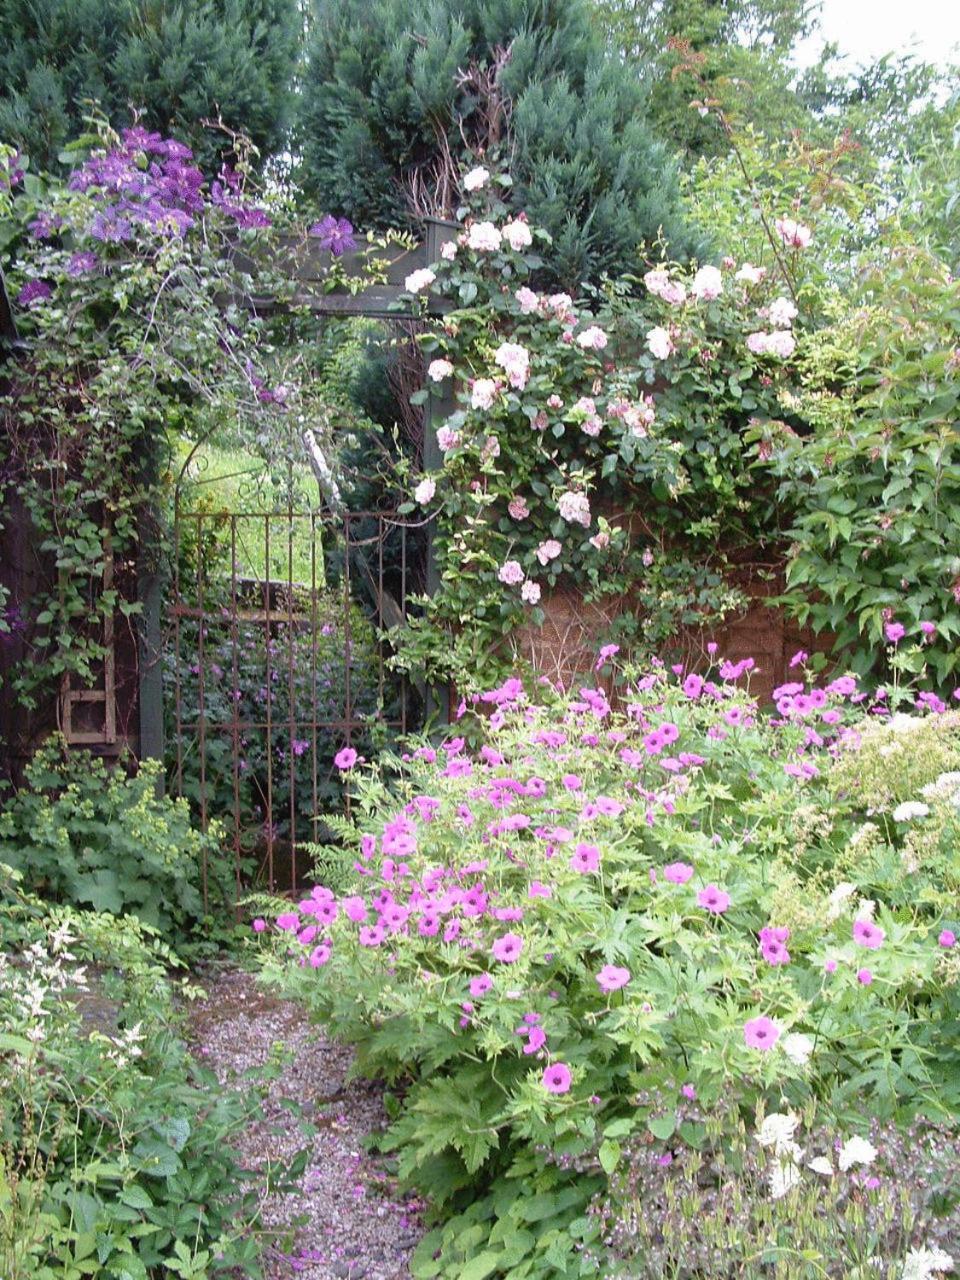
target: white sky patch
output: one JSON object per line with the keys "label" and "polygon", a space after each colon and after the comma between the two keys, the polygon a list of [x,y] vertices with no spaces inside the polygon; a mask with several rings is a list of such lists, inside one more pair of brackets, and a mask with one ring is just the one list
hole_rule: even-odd
{"label": "white sky patch", "polygon": [[960,2],[956,0],[823,0],[820,31],[811,38],[800,43],[795,53],[795,62],[802,68],[815,63],[825,42],[835,42],[853,64],[868,62],[892,52],[897,54],[912,53],[922,60],[942,64],[960,64]]}

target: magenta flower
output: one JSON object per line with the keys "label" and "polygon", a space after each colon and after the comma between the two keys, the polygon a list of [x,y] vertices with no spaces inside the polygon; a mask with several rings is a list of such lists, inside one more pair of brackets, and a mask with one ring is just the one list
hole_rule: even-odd
{"label": "magenta flower", "polygon": [[356,750],[350,747],[344,747],[334,756],[334,763],[337,768],[345,771],[350,769],[356,764],[358,757]]}
{"label": "magenta flower", "polygon": [[538,1026],[532,1026],[526,1032],[526,1042],[523,1048],[523,1053],[527,1055],[531,1055],[535,1053],[546,1044],[546,1035],[542,1028]]}
{"label": "magenta flower", "polygon": [[552,1064],[545,1069],[542,1078],[543,1086],[547,1092],[558,1095],[567,1093],[571,1087],[572,1077],[570,1069],[565,1063],[558,1062]]}
{"label": "magenta flower", "polygon": [[528,897],[533,898],[552,898],[552,889],[538,880],[534,880],[530,882],[528,890]]}
{"label": "magenta flower", "polygon": [[681,1087],[680,1092],[685,1099],[694,1100],[696,1097],[696,1091],[694,1085],[687,1083]]}
{"label": "magenta flower", "polygon": [[863,985],[870,985],[873,980],[872,972],[866,968],[861,968],[857,973],[857,981]]}
{"label": "magenta flower", "polygon": [[956,936],[954,932],[948,929],[944,929],[939,935],[938,940],[939,945],[944,948],[952,948],[956,943]]}
{"label": "magenta flower", "polygon": [[329,960],[332,950],[331,946],[327,942],[315,947],[310,956],[310,963],[311,967],[317,968],[326,964]]}
{"label": "magenta flower", "polygon": [[630,981],[631,975],[627,968],[606,964],[596,975],[596,980],[602,991],[606,993],[610,993],[623,987]]}
{"label": "magenta flower", "polygon": [[780,1030],[772,1020],[764,1015],[745,1022],[743,1030],[745,1043],[748,1047],[764,1051],[768,1050],[775,1045],[781,1034]]}
{"label": "magenta flower", "polygon": [[677,862],[666,865],[663,869],[663,875],[666,880],[672,883],[679,884],[684,884],[691,878],[694,873],[694,868],[690,865],[683,862]]}
{"label": "magenta flower", "polygon": [[253,932],[262,933],[266,928],[266,921],[262,918],[255,918],[252,923]]}
{"label": "magenta flower", "polygon": [[699,698],[702,692],[704,684],[704,680],[699,674],[691,673],[684,681],[682,687],[683,693],[689,698],[694,699]]}
{"label": "magenta flower", "polygon": [[518,959],[523,947],[523,938],[513,933],[507,933],[495,941],[492,948],[492,954],[495,959],[504,963],[511,963]]}
{"label": "magenta flower", "polygon": [[884,630],[887,641],[892,644],[896,644],[903,638],[905,631],[903,624],[896,622],[888,622],[885,626]]}
{"label": "magenta flower", "polygon": [[283,931],[294,932],[300,928],[300,920],[299,915],[295,912],[288,912],[279,914],[276,920],[277,927]]}
{"label": "magenta flower", "polygon": [[922,633],[924,637],[929,638],[935,634],[937,630],[937,627],[935,623],[929,620],[922,620],[919,625]]}
{"label": "magenta flower", "polygon": [[880,949],[885,937],[885,931],[871,921],[863,919],[856,919],[853,925],[853,938],[856,943],[868,949]]}
{"label": "magenta flower", "polygon": [[360,944],[367,947],[372,947],[379,946],[386,935],[385,929],[380,925],[374,925],[361,927],[358,935]]}
{"label": "magenta flower", "polygon": [[600,865],[600,852],[596,845],[580,843],[570,858],[569,864],[572,869],[582,873],[591,873],[597,871]]}
{"label": "magenta flower", "polygon": [[697,895],[697,901],[699,905],[711,913],[719,915],[724,913],[728,909],[730,902],[730,896],[714,884],[709,884],[699,891]]}

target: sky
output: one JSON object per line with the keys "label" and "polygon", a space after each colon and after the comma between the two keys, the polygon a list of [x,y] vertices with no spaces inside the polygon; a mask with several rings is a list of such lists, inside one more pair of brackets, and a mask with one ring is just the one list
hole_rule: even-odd
{"label": "sky", "polygon": [[838,43],[842,53],[850,54],[854,62],[864,62],[892,51],[903,53],[915,51],[922,60],[942,63],[950,60],[951,48],[956,62],[960,62],[960,0],[823,0],[821,34],[802,44],[797,50],[796,61],[803,67],[815,61],[825,40]]}

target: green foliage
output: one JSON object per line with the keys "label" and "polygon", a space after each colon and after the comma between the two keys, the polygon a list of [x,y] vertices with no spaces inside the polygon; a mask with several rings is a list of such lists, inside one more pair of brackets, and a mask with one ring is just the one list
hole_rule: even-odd
{"label": "green foliage", "polygon": [[187,802],[156,795],[162,769],[158,762],[144,761],[132,776],[121,767],[110,768],[87,752],[70,752],[56,739],[41,748],[26,768],[26,786],[6,799],[0,819],[0,860],[19,871],[27,888],[47,899],[117,916],[131,914],[176,946],[193,940],[206,922],[201,877],[205,865],[212,910],[223,910],[230,899],[230,871],[219,849],[222,831],[215,823],[206,835],[192,829]]}
{"label": "green foliage", "polygon": [[675,164],[646,123],[643,93],[633,73],[605,53],[591,26],[587,0],[511,0],[492,6],[477,0],[408,3],[404,0],[318,0],[308,48],[298,130],[302,187],[357,223],[381,227],[407,224],[415,212],[452,213],[456,203],[457,164],[465,143],[478,157],[503,147],[509,148],[518,208],[552,234],[554,248],[545,258],[544,274],[569,286],[635,265],[637,244],[663,233],[677,258],[693,253],[696,241],[680,214]]}
{"label": "green foliage", "polygon": [[[941,264],[920,251],[897,243],[865,280],[866,306],[842,314],[812,339],[803,362],[795,408],[814,428],[802,436],[774,423],[756,429],[762,468],[779,478],[779,495],[795,509],[784,601],[796,616],[837,637],[837,646],[853,653],[858,671],[876,670],[883,652],[886,624],[896,620],[907,626],[908,642],[923,640],[897,659],[900,667],[914,672],[925,664],[939,685],[957,676],[960,627],[960,528],[957,524],[960,478],[955,428],[960,408],[960,362],[954,345],[959,321],[955,285]],[[919,637],[920,621],[935,625],[930,636]]]}
{"label": "green foliage", "polygon": [[[263,1079],[247,1078],[241,1088],[224,1087],[187,1054],[165,968],[170,954],[132,919],[49,908],[19,893],[7,870],[0,867],[0,928],[19,950],[0,959],[0,1261],[6,1280],[77,1280],[90,1274],[114,1280],[158,1280],[171,1274],[201,1280],[230,1275],[260,1276],[259,1181],[275,1177],[272,1168],[255,1175],[240,1167],[231,1142],[246,1125],[262,1122]],[[304,1164],[298,1156],[284,1173],[294,1179]]]}
{"label": "green foliage", "polygon": [[649,87],[648,115],[657,136],[667,138],[690,159],[726,154],[729,142],[711,115],[702,115],[692,106],[689,79],[673,75],[680,59],[676,42],[700,59],[706,97],[721,100],[769,140],[781,140],[790,130],[810,123],[809,108],[792,87],[796,72],[790,59],[796,42],[816,25],[811,0],[668,0],[653,4],[642,0],[597,0],[597,21],[607,41],[624,56]]}
{"label": "green foliage", "polygon": [[300,10],[296,0],[204,0],[186,5],[163,1],[81,0],[77,2],[10,0],[0,12],[0,137],[29,155],[35,170],[53,169],[65,144],[84,129],[85,103],[95,99],[115,126],[130,122],[130,109],[142,112],[141,120],[150,130],[174,131],[192,145],[207,170],[219,168],[218,154],[229,148],[230,137],[203,129],[202,120],[219,116],[228,128],[248,136],[264,157],[276,153],[284,144],[292,102],[294,73],[300,50]]}
{"label": "green foliage", "polygon": [[[405,1181],[430,1193],[438,1220],[411,1263],[415,1277],[509,1276],[513,1279],[596,1275],[606,1237],[588,1206],[627,1159],[648,1167],[677,1147],[704,1147],[703,1118],[722,1105],[726,1135],[734,1142],[737,1119],[771,1111],[804,1113],[808,1124],[835,1137],[863,1136],[872,1121],[903,1123],[920,1114],[954,1125],[960,1102],[956,1032],[960,970],[956,944],[960,773],[955,769],[958,714],[878,717],[884,702],[861,701],[849,676],[820,688],[802,679],[779,691],[778,719],[767,719],[736,684],[751,664],[723,662],[715,672],[670,677],[660,664],[623,682],[621,712],[595,687],[533,703],[515,678],[483,696],[479,752],[467,756],[462,737],[382,761],[358,780],[355,808],[361,875],[341,897],[323,889],[278,917],[265,971],[357,1048],[359,1070],[398,1084],[387,1141]],[[912,762],[893,792],[877,790],[878,760],[900,758]],[[771,1040],[753,1040],[758,1018]]]}

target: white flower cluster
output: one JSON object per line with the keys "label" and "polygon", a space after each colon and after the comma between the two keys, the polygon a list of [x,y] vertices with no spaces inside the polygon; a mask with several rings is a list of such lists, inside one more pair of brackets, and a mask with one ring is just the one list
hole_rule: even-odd
{"label": "white flower cluster", "polygon": [[[762,1147],[770,1150],[771,1158],[768,1168],[768,1177],[771,1199],[780,1199],[801,1182],[805,1153],[795,1138],[799,1117],[794,1113],[772,1113],[765,1116],[756,1134],[756,1142]],[[869,1167],[877,1157],[877,1148],[866,1139],[855,1134],[840,1146],[837,1157],[837,1167],[840,1172],[846,1172],[855,1166]],[[836,1174],[830,1156],[820,1155],[806,1161],[807,1168],[822,1176],[831,1178]]]}

